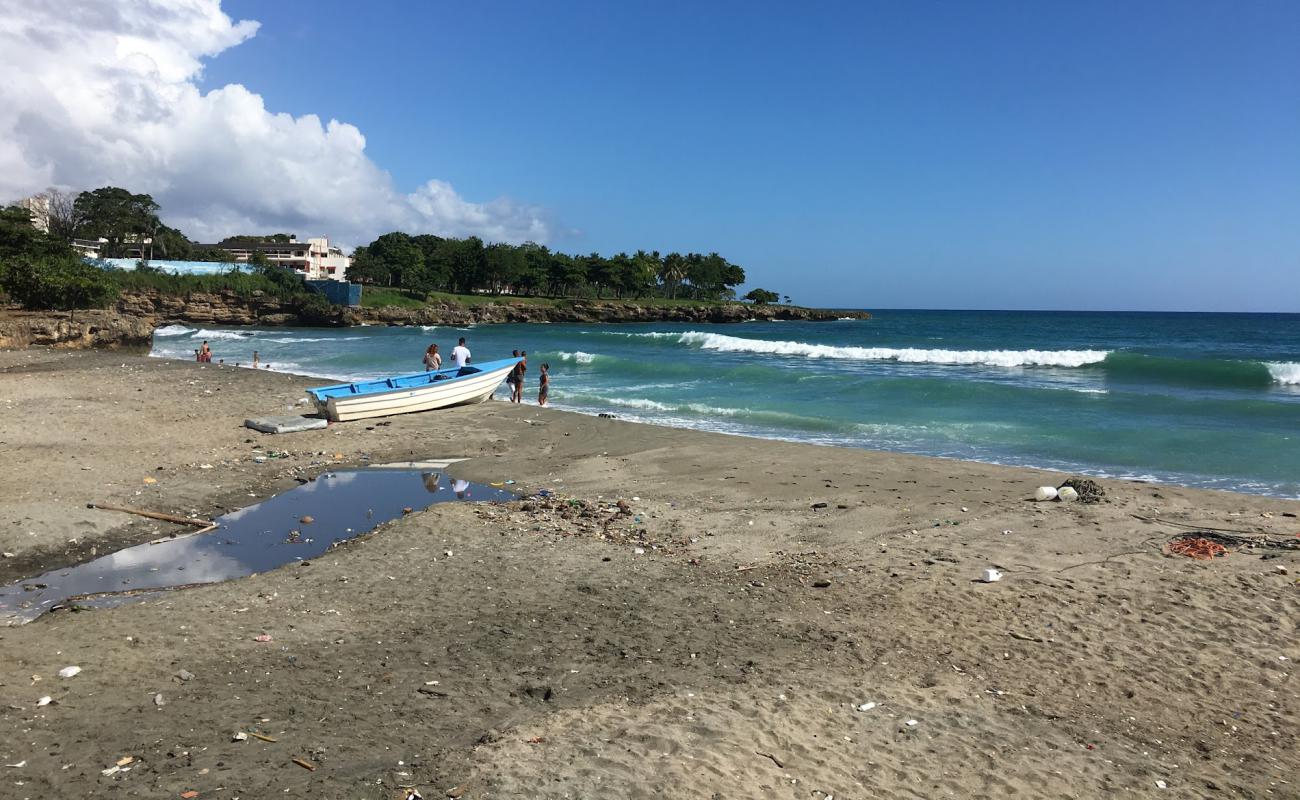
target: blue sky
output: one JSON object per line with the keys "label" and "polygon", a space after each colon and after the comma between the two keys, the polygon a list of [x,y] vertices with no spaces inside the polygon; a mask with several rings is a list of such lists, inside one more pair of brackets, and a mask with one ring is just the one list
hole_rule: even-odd
{"label": "blue sky", "polygon": [[261,21],[257,36],[209,61],[200,87],[242,83],[265,98],[268,109],[353,122],[366,136],[367,152],[407,192],[434,175],[476,201],[503,196],[546,208],[560,231],[551,245],[570,252],[646,249],[717,251],[747,268],[751,282],[818,306],[1300,311],[1300,2],[995,3],[470,3],[227,2],[228,15]]}

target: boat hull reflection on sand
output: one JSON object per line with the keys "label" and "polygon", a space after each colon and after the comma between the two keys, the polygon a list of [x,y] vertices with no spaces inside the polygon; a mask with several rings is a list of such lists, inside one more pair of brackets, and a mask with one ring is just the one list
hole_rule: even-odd
{"label": "boat hull reflection on sand", "polygon": [[332,421],[339,422],[423,411],[481,402],[490,397],[521,359],[509,358],[460,368],[454,367],[385,379],[327,386],[306,390],[318,412]]}

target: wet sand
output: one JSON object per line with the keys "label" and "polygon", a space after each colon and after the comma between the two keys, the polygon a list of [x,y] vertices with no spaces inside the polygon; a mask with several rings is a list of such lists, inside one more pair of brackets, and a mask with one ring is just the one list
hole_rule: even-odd
{"label": "wet sand", "polygon": [[[416,786],[425,798],[652,797],[780,798],[955,797],[1297,797],[1300,553],[1256,547],[1203,563],[1160,551],[1178,527],[1132,516],[1295,538],[1300,502],[1105,480],[1107,502],[1095,505],[1028,502],[1033,487],[1066,477],[1032,470],[679,431],[501,402],[277,437],[242,429],[244,417],[287,412],[313,379],[115,354],[33,350],[0,352],[0,552],[0,581],[9,582],[185,528],[85,507],[99,501],[204,517],[241,507],[335,466],[464,456],[459,476],[556,492],[556,500],[496,506],[448,504],[402,518],[302,565],[106,610],[55,612],[22,627],[0,628],[0,765],[0,797],[233,797],[393,798]],[[1006,573],[997,584],[975,581],[988,566]],[[84,671],[66,680],[56,673],[71,664]]]}

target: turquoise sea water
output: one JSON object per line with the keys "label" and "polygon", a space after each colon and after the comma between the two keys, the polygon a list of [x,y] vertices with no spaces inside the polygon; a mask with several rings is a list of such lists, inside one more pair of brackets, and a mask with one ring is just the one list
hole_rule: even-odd
{"label": "turquoise sea water", "polygon": [[535,402],[538,365],[551,363],[553,406],[587,413],[612,412],[623,418],[713,431],[1021,465],[1300,498],[1300,315],[1019,312],[879,311],[873,319],[818,323],[575,325],[484,325],[467,328],[225,329],[168,326],[155,334],[153,356],[188,358],[206,337],[218,358],[247,365],[255,348],[273,369],[341,379],[361,379],[418,371],[426,344],[438,341],[445,355],[462,335],[479,361],[505,357],[516,347],[529,351],[528,399]]}

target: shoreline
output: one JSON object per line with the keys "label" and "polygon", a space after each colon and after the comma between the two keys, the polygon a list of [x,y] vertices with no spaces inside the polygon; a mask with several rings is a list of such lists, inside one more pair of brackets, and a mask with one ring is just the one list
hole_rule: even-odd
{"label": "shoreline", "polygon": [[[704,433],[499,403],[338,425],[297,435],[264,436],[239,427],[246,416],[286,412],[310,378],[113,353],[35,350],[0,352],[4,391],[0,511],[3,578],[168,533],[172,526],[84,508],[91,500],[201,516],[235,509],[330,468],[420,458],[467,457],[457,476],[555,490],[562,503],[439,507],[406,516],[311,562],[111,609],[51,615],[0,633],[0,757],[30,796],[121,791],[165,795],[391,797],[404,784],[431,798],[460,785],[471,798],[684,794],[758,797],[1000,795],[1100,797],[1124,790],[1154,794],[1157,779],[1182,796],[1294,795],[1289,767],[1300,737],[1295,681],[1298,553],[1243,549],[1209,563],[1161,554],[1160,545],[1179,530],[1131,516],[1294,537],[1300,502],[1102,479],[1108,502],[1092,505],[1027,502],[1032,487],[1066,475],[919,456]],[[231,742],[235,730],[256,730],[278,741]],[[130,754],[134,769],[105,778],[100,772]],[[1006,574],[994,585],[974,581],[989,566]],[[74,680],[54,675],[70,663],[84,669]],[[288,454],[259,465],[252,456],[271,450]],[[622,498],[634,513],[604,512]]]}

